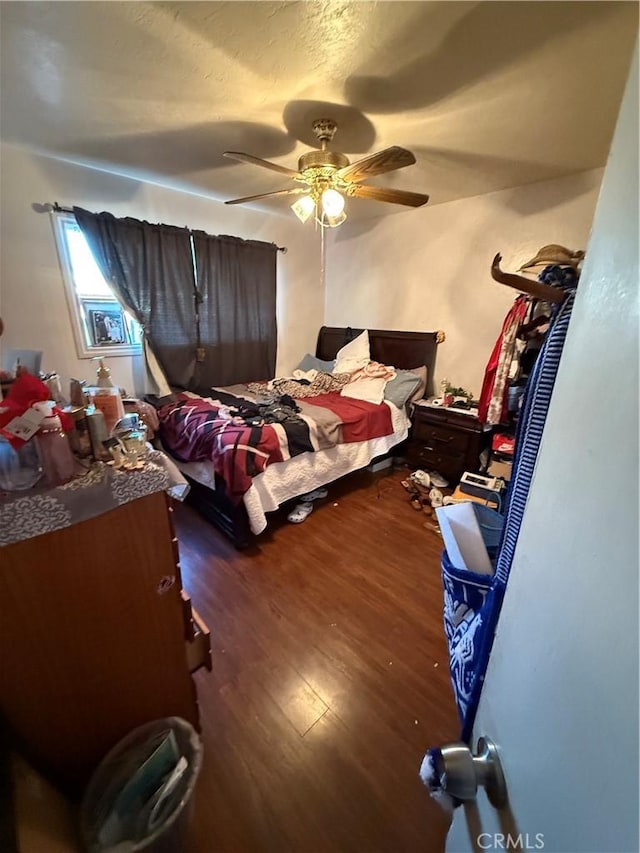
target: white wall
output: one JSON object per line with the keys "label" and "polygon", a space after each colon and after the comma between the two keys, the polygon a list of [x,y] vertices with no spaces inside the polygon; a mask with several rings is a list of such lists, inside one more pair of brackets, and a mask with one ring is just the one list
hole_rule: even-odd
{"label": "white wall", "polygon": [[[0,176],[2,254],[0,272],[0,311],[6,326],[1,345],[44,349],[44,367],[68,376],[91,377],[93,364],[77,359],[70,328],[68,311],[48,215],[33,212],[31,204],[52,201],[141,218],[287,245],[289,253],[278,256],[278,374],[289,370],[306,350],[313,352],[318,328],[322,324],[404,329],[445,329],[447,340],[439,349],[436,381],[444,376],[478,394],[485,365],[514,292],[493,282],[488,271],[494,253],[502,251],[504,268],[512,269],[546,243],[558,242],[576,249],[586,245],[602,170],[400,213],[381,219],[350,222],[327,234],[326,289],[320,283],[319,234],[294,219],[239,207],[225,207],[219,202],[41,156],[3,143]],[[140,372],[139,358],[115,357],[109,361],[114,378],[128,389],[135,388]]]}
{"label": "white wall", "polygon": [[[288,247],[287,255],[278,254],[278,374],[292,367],[306,351],[314,352],[317,333],[323,321],[323,298],[319,270],[319,239],[312,229],[304,229],[295,217],[274,216],[239,207],[226,207],[220,202],[40,156],[23,149],[3,144],[1,150],[1,222],[0,313],[6,326],[1,345],[44,350],[43,369],[58,371],[64,377],[93,378],[95,367],[91,361],[77,359],[49,215],[34,213],[31,204],[58,201],[63,207],[76,204],[91,210],[107,210],[115,214],[201,229],[213,234],[225,234],[277,243]],[[113,378],[131,392],[136,388],[136,378],[140,377],[140,358],[121,356],[108,359]]]}
{"label": "white wall", "polygon": [[[327,237],[325,321],[328,325],[418,330],[444,329],[448,339],[439,349],[436,367],[436,384],[442,377],[477,394],[480,390],[485,366],[515,292],[492,281],[489,271],[492,258],[499,250],[503,256],[503,268],[512,271],[545,244],[558,243],[575,249],[586,247],[602,173],[599,169],[559,179],[437,205],[408,210],[368,222],[348,222]],[[410,189],[410,170],[405,170],[405,186]]]}
{"label": "white wall", "polygon": [[[486,832],[478,846],[494,851],[493,832],[503,831],[506,817],[516,832],[529,833],[530,849],[544,849],[548,853],[599,851],[599,853],[638,852],[638,64],[635,55],[593,225],[593,231],[553,394],[476,721],[474,734],[490,736],[500,746],[512,813],[496,814],[483,796],[477,812],[457,810],[446,850],[454,852],[477,849],[473,843],[479,832]],[[543,847],[534,847],[536,833],[543,833]]]}

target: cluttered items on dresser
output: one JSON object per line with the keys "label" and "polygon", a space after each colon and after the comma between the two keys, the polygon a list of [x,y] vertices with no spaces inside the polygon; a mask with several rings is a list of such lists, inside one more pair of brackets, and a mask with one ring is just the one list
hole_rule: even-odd
{"label": "cluttered items on dresser", "polygon": [[54,532],[93,518],[147,495],[162,491],[181,501],[190,488],[178,470],[164,454],[145,444],[143,454],[141,445],[144,435],[137,413],[124,417],[105,443],[109,449],[116,439],[127,464],[120,464],[115,456],[109,465],[94,457],[78,457],[72,451],[69,436],[73,434],[73,418],[52,401],[37,401],[24,409],[17,401],[35,395],[46,396],[46,385],[34,377],[24,373],[14,384],[11,397],[0,403],[0,546],[7,546],[38,536]]}
{"label": "cluttered items on dresser", "polygon": [[[60,378],[57,374],[39,377],[22,368],[12,377],[0,406],[0,500],[7,502],[12,494],[63,488],[87,477],[96,479],[95,467],[105,464],[115,470],[139,472],[152,464],[165,464],[148,443],[158,426],[155,410],[141,401],[123,398],[119,388],[111,384],[108,369],[100,359],[95,386],[71,379],[68,397],[64,395]],[[187,489],[186,482],[176,470],[171,470],[171,480]]]}
{"label": "cluttered items on dresser", "polygon": [[75,471],[75,462],[67,434],[73,427],[73,419],[57,405],[55,401],[49,399],[49,389],[43,381],[26,372],[20,374],[13,383],[0,408],[0,487],[8,491],[32,488],[42,477],[50,487],[64,484],[73,478]]}

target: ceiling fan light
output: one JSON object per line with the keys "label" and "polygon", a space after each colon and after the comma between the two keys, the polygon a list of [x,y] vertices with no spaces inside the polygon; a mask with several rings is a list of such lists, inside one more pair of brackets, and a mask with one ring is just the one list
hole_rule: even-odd
{"label": "ceiling fan light", "polygon": [[311,196],[303,196],[291,205],[291,208],[301,222],[305,223],[314,212],[316,207],[315,202]]}
{"label": "ceiling fan light", "polygon": [[324,212],[323,212],[321,217],[318,221],[321,226],[325,227],[329,227],[333,228],[338,226],[342,224],[347,218],[346,214],[343,209],[341,213],[335,216],[331,216]]}
{"label": "ceiling fan light", "polygon": [[344,211],[345,203],[345,199],[337,190],[329,188],[325,190],[322,194],[321,198],[322,210],[327,217],[334,218],[338,218]]}

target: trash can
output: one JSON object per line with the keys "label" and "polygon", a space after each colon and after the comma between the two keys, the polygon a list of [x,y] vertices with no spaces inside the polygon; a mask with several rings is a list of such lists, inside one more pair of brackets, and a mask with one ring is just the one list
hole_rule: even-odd
{"label": "trash can", "polygon": [[134,730],[110,750],[93,774],[83,797],[80,814],[80,830],[83,843],[88,853],[138,853],[179,853],[186,850],[186,840],[194,789],[202,762],[202,742],[192,726],[181,718],[171,717],[149,722]]}

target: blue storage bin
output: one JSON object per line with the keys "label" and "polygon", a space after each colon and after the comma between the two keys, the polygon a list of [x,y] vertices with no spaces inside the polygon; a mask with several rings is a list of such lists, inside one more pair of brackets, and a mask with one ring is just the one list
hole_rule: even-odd
{"label": "blue storage bin", "polygon": [[[479,675],[477,666],[483,638],[483,615],[495,581],[495,576],[459,569],[452,564],[445,549],[441,561],[444,596],[444,626],[448,644],[450,673],[456,702],[461,721],[465,720]],[[489,556],[494,564],[501,539],[505,518],[495,510],[474,502],[473,507]]]}

